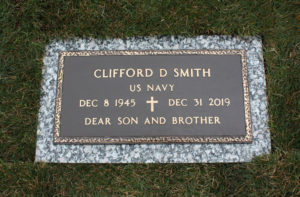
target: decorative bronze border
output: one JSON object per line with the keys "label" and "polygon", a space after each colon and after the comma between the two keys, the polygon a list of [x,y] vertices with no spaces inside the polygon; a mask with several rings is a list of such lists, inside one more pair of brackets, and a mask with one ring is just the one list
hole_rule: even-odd
{"label": "decorative bronze border", "polygon": [[[137,50],[133,51],[127,50],[120,50],[118,51],[64,51],[60,52],[59,57],[58,69],[56,102],[55,113],[54,136],[54,143],[67,144],[124,144],[147,143],[248,143],[252,142],[251,116],[250,111],[250,106],[248,82],[248,76],[245,50]],[[109,55],[186,55],[184,54],[203,55],[241,55],[242,67],[242,78],[243,82],[245,115],[246,131],[246,135],[241,137],[184,137],[186,136],[178,137],[172,137],[168,136],[158,137],[60,137],[60,119],[62,96],[63,71],[64,63],[64,56],[86,56]]]}

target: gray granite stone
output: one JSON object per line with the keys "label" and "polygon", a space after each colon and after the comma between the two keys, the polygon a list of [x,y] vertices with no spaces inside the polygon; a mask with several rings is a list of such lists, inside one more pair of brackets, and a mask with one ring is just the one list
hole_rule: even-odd
{"label": "gray granite stone", "polygon": [[[267,122],[268,122],[265,76],[264,70],[261,39],[257,37],[243,37],[217,36],[200,36],[190,38],[169,36],[171,37],[146,37],[122,39],[110,39],[106,40],[84,39],[54,40],[47,46],[44,58],[43,78],[41,91],[40,108],[38,116],[39,121],[37,131],[36,162],[81,163],[197,163],[201,162],[205,163],[224,162],[249,162],[253,157],[269,153],[271,148],[270,134]],[[249,83],[252,126],[253,142],[249,144],[136,144],[130,145],[126,144],[116,145],[53,145],[53,138],[54,116],[56,92],[57,74],[58,55],[60,51],[99,50],[146,50],[151,49],[155,50],[162,49],[206,49],[210,50],[223,49],[246,49]]]}

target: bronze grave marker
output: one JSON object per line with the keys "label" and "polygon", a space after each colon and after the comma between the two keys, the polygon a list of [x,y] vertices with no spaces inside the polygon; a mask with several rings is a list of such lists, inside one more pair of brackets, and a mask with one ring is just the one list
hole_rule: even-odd
{"label": "bronze grave marker", "polygon": [[244,50],[152,50],[140,51],[66,51],[60,52],[58,68],[54,132],[54,143],[61,144],[77,144],[164,143],[250,143],[252,140],[250,110],[246,59]]}

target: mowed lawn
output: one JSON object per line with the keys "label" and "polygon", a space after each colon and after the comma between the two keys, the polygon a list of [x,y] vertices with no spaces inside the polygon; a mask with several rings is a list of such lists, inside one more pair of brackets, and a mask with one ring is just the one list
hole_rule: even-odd
{"label": "mowed lawn", "polygon": [[[235,1],[213,0],[202,1],[184,0],[110,1],[81,1],[55,0],[47,1],[29,0],[0,0],[0,7],[0,132],[0,196],[94,196],[218,196],[300,196],[300,190],[300,49],[300,1],[260,0]],[[42,61],[46,44],[55,39],[86,37],[102,39],[109,38],[122,38],[138,36],[163,36],[166,35],[194,36],[199,35],[228,35],[239,36],[258,35],[262,37],[264,61],[266,74],[269,118],[272,143],[272,151],[270,155],[258,157],[250,163],[224,164],[94,164],[58,164],[34,163],[37,123],[37,117],[39,106]]]}

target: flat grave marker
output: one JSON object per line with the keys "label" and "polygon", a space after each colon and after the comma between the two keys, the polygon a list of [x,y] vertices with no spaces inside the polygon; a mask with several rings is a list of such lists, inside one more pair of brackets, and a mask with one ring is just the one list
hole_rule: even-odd
{"label": "flat grave marker", "polygon": [[251,124],[246,62],[244,50],[221,50],[217,51],[201,50],[186,50],[152,51],[90,51],[64,52],[60,53],[57,89],[55,121],[54,143],[93,143],[97,144],[106,143],[163,143],[178,142],[183,143],[206,142],[230,143],[241,142],[251,142]]}
{"label": "flat grave marker", "polygon": [[90,39],[82,40],[54,41],[47,46],[44,62],[42,92],[37,141],[36,161],[76,163],[128,163],[133,162],[154,163],[234,162],[249,161],[256,155],[267,154],[270,150],[270,142],[267,118],[264,72],[260,39],[255,37],[243,38],[234,38],[226,36],[200,36],[195,38],[167,37],[158,38],[152,37],[127,39],[123,40],[115,39],[102,41]]}

